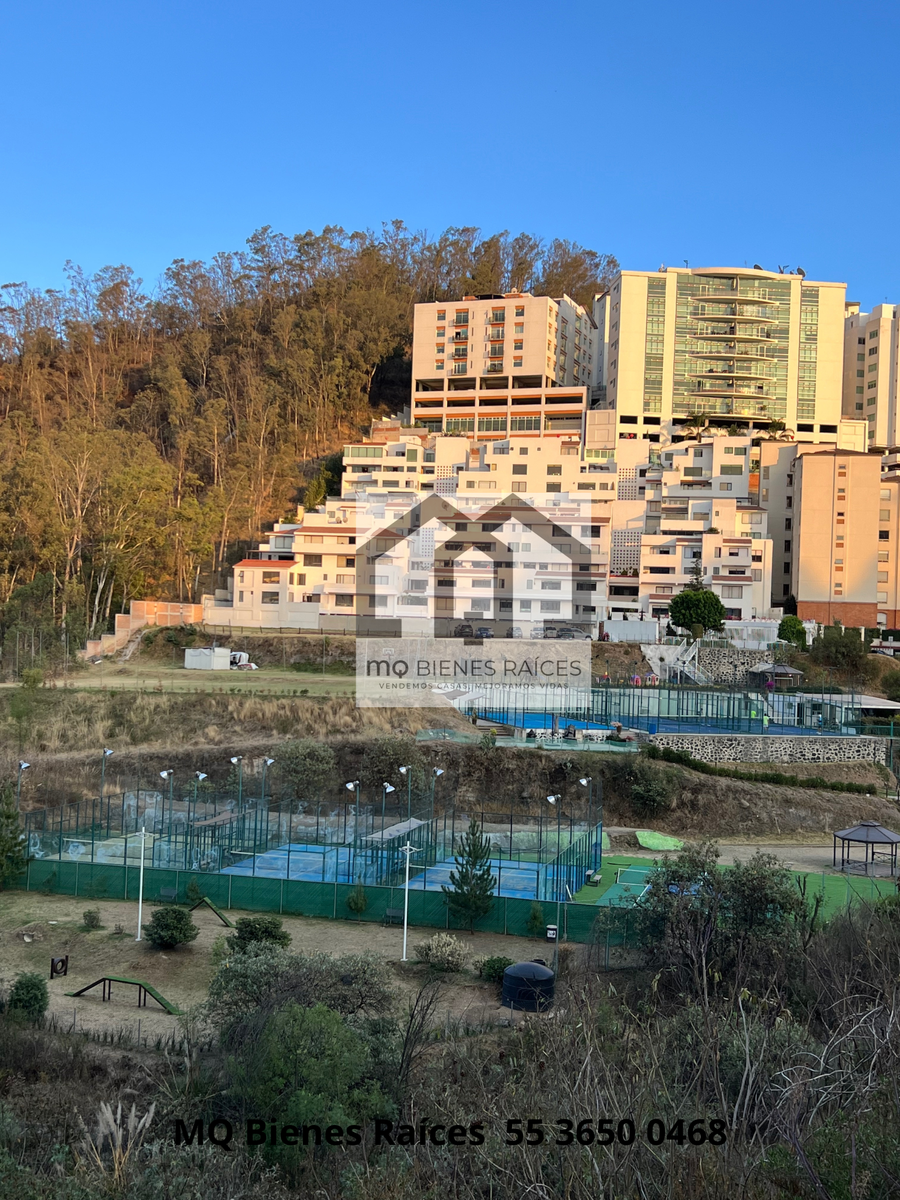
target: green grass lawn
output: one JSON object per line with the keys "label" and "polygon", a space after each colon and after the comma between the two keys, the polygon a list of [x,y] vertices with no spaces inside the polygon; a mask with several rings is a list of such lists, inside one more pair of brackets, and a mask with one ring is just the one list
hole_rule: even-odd
{"label": "green grass lawn", "polygon": [[[807,897],[811,900],[815,895],[821,893],[824,898],[822,913],[826,918],[842,910],[855,899],[874,899],[896,893],[896,882],[888,879],[825,873],[808,873],[791,871],[791,875],[800,883],[805,880]],[[603,855],[600,886],[585,885],[575,894],[575,903],[596,904],[616,881],[617,870],[623,867],[651,867],[658,861],[648,856]],[[732,868],[724,865],[725,871]]]}

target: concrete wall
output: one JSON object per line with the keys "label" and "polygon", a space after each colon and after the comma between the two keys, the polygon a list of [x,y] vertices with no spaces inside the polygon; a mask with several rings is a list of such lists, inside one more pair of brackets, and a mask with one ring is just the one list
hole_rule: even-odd
{"label": "concrete wall", "polygon": [[148,626],[176,626],[200,623],[203,618],[203,606],[199,604],[144,600],[131,602],[129,614],[119,613],[115,615],[115,633],[105,633],[98,639],[88,641],[86,647],[78,653],[78,657],[84,659],[112,654],[124,648],[136,631]]}
{"label": "concrete wall", "polygon": [[657,734],[649,739],[652,744],[688,752],[697,759],[714,765],[722,763],[766,763],[788,765],[795,762],[811,763],[866,762],[886,763],[890,740],[883,738],[806,736],[792,737],[725,734],[721,735]]}

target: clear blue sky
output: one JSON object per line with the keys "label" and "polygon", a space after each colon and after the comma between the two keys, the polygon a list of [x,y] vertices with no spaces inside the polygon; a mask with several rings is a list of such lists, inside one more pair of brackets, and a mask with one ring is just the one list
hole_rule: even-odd
{"label": "clear blue sky", "polygon": [[288,234],[333,223],[357,230],[397,217],[432,234],[451,224],[565,237],[617,256],[624,267],[654,269],[661,263],[801,265],[812,278],[841,279],[865,306],[900,299],[900,87],[900,3],[878,0],[861,6],[824,0],[736,6],[717,2],[573,0],[568,4],[519,3],[309,3],[304,0],[151,0],[0,0],[3,138],[0,202],[0,282],[27,280],[37,286],[60,286],[68,257],[89,271],[126,261],[151,285],[173,257],[201,258],[238,246],[264,223]]}

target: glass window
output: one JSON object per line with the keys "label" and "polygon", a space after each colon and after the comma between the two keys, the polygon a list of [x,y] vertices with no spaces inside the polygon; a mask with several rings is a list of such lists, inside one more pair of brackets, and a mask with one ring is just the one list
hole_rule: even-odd
{"label": "glass window", "polygon": [[354,598],[352,594],[335,594],[335,607],[352,607]]}
{"label": "glass window", "polygon": [[304,554],[303,561],[305,566],[313,566],[322,567],[322,554]]}
{"label": "glass window", "polygon": [[279,603],[280,593],[276,591],[263,591],[261,594],[261,604],[277,605]]}

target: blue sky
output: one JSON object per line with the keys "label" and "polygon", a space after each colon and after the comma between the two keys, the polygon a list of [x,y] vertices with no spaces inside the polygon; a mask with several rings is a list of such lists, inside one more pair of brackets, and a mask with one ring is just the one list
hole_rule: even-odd
{"label": "blue sky", "polygon": [[660,263],[801,265],[812,278],[841,279],[864,306],[900,299],[900,240],[896,235],[900,177],[900,4],[886,0],[855,6],[824,0],[741,6],[719,2],[570,0],[569,5],[454,2],[450,4],[207,0],[0,1],[4,130],[0,195],[0,280],[59,287],[69,257],[89,271],[126,261],[151,285],[172,258],[202,258],[238,246],[264,223],[288,234],[333,223],[357,230],[397,217],[432,234],[451,224],[565,237],[617,256],[624,267],[655,269]]}

